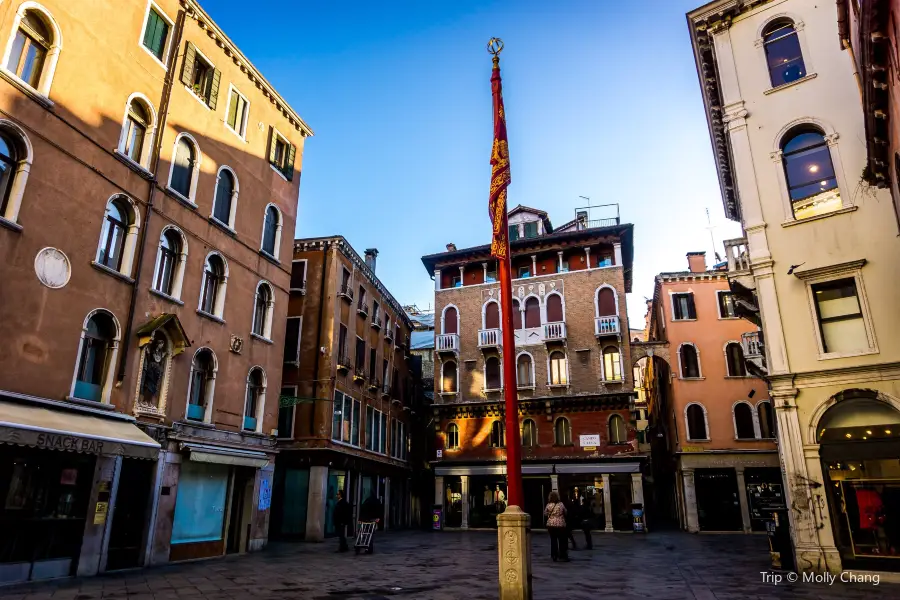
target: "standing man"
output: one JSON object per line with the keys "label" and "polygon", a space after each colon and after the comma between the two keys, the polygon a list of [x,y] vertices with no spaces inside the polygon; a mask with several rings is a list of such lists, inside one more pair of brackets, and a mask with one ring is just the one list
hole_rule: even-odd
{"label": "standing man", "polygon": [[338,490],[337,495],[337,501],[333,515],[333,521],[339,536],[339,548],[338,552],[344,552],[348,551],[347,534],[347,529],[351,521],[351,508],[349,504],[345,499],[343,490]]}

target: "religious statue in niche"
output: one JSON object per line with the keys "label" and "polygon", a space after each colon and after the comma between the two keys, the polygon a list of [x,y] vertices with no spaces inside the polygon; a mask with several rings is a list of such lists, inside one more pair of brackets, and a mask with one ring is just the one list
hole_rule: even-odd
{"label": "religious statue in niche", "polygon": [[160,332],[156,332],[151,340],[144,348],[144,356],[138,405],[155,409],[159,408],[159,400],[161,392],[162,383],[168,356],[166,339]]}

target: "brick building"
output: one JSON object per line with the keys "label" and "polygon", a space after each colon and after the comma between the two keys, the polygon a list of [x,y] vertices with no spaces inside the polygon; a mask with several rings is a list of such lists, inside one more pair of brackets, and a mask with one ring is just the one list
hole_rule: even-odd
{"label": "brick building", "polygon": [[282,333],[288,304],[290,237],[295,225],[301,154],[310,129],[194,0],[63,2],[8,2],[0,6],[0,43],[6,49],[0,70],[0,160],[2,164],[0,331],[9,342],[0,353],[0,495],[8,499],[0,510],[0,582],[65,576],[257,549],[266,544],[278,395],[267,392],[268,382],[280,381]]}
{"label": "brick building", "polygon": [[274,534],[317,542],[336,533],[332,518],[338,490],[343,490],[356,515],[362,502],[374,494],[384,506],[383,527],[405,527],[418,520],[421,512],[417,483],[409,466],[419,448],[410,448],[410,421],[419,396],[416,384],[421,375],[412,365],[408,351],[412,325],[404,310],[376,276],[377,249],[368,249],[362,259],[343,237],[295,239],[281,394],[282,400],[278,423],[279,452],[276,469]]}
{"label": "brick building", "polygon": [[[744,359],[758,357],[758,328],[737,316],[725,269],[707,270],[704,252],[688,253],[688,271],[661,273],[656,278],[648,325],[648,346],[659,341],[668,344],[671,364],[659,366],[660,356],[649,357],[640,364],[648,380],[648,389],[668,388],[652,406],[653,419],[665,435],[653,456],[654,464],[673,465],[677,518],[681,527],[689,531],[762,531],[776,504],[785,509],[783,487],[775,441],[774,411],[765,382],[751,374]],[[650,360],[656,361],[656,370],[649,367]]]}
{"label": "brick building", "polygon": [[[543,523],[541,514],[550,490],[557,489],[574,504],[585,498],[592,510],[594,528],[631,530],[631,503],[643,501],[641,471],[645,456],[637,452],[632,416],[633,392],[625,296],[631,289],[632,226],[615,219],[594,223],[583,214],[555,231],[546,212],[519,206],[509,212],[517,378],[523,457],[525,508],[536,525]],[[499,298],[495,264],[487,246],[459,249],[450,243],[446,252],[423,257],[423,263],[435,282],[435,401],[433,408],[437,432],[435,501],[442,509],[445,525],[452,527],[494,526],[496,514],[506,509],[505,444]]]}

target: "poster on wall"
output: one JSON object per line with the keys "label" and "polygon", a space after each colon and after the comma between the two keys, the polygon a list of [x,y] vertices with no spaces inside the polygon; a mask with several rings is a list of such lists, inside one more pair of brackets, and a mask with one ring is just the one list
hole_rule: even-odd
{"label": "poster on wall", "polygon": [[593,434],[591,435],[579,435],[579,443],[581,447],[595,447],[600,445],[600,434]]}
{"label": "poster on wall", "polygon": [[442,508],[433,508],[433,514],[432,518],[433,522],[432,525],[434,530],[442,530]]}
{"label": "poster on wall", "polygon": [[261,512],[269,509],[271,504],[271,486],[269,480],[263,477],[260,482],[259,504],[258,507]]}
{"label": "poster on wall", "polygon": [[770,519],[772,513],[779,510],[786,510],[786,501],[783,492],[781,483],[755,483],[747,485],[747,491],[749,499],[751,518],[756,519]]}

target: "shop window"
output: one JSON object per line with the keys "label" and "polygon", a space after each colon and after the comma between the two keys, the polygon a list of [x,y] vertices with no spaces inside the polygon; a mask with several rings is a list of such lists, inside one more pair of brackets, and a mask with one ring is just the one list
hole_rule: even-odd
{"label": "shop window", "polygon": [[686,409],[687,431],[687,436],[689,440],[701,441],[708,440],[708,430],[706,420],[706,413],[704,408],[700,405],[696,403],[692,403]]}
{"label": "shop window", "polygon": [[727,344],[726,349],[727,374],[731,377],[746,377],[747,373],[744,358],[742,347],[739,343],[733,342]]}
{"label": "shop window", "polygon": [[485,359],[485,391],[501,389],[502,385],[501,374],[501,367],[499,358],[492,356]]}
{"label": "shop window", "polygon": [[505,447],[505,427],[502,421],[497,420],[492,423],[490,441],[491,448],[501,448]]}
{"label": "shop window", "polygon": [[615,414],[610,417],[608,426],[609,428],[609,444],[623,444],[627,443],[627,432],[624,419],[621,415]]}
{"label": "shop window", "polygon": [[459,437],[459,430],[458,426],[454,423],[450,423],[447,428],[447,433],[446,437],[447,443],[447,449],[453,450],[458,449],[460,444]]}
{"label": "shop window", "polygon": [[522,428],[522,443],[523,447],[534,447],[538,445],[537,431],[536,422],[532,419],[525,419]]}
{"label": "shop window", "polygon": [[[228,465],[211,464],[187,460],[182,463],[178,481],[171,540],[172,546],[185,543],[212,542],[222,540],[224,528],[225,510],[230,468]],[[221,508],[217,510],[212,507]]]}
{"label": "shop window", "polygon": [[700,373],[697,349],[693,344],[685,343],[679,349],[679,358],[681,365],[682,378],[700,378]]}
{"label": "shop window", "polygon": [[554,428],[554,443],[559,446],[568,446],[572,445],[572,435],[570,421],[566,417],[561,417],[556,420]]}
{"label": "shop window", "polygon": [[733,409],[734,414],[735,432],[736,439],[743,440],[756,438],[753,415],[753,411],[750,405],[745,402],[738,402]]}

